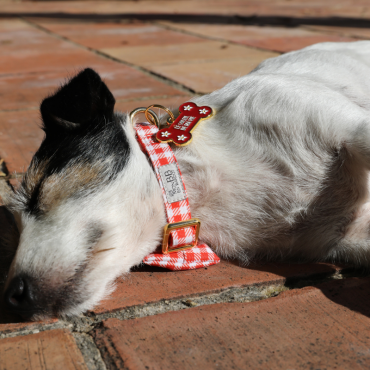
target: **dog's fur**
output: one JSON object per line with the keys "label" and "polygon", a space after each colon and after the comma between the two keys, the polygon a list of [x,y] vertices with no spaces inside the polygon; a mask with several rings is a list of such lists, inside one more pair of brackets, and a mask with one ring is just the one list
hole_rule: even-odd
{"label": "dog's fur", "polygon": [[[370,163],[370,41],[351,43],[323,43],[267,60],[246,76],[233,81],[218,91],[192,100],[199,105],[209,105],[217,112],[212,119],[205,121],[194,131],[192,144],[173,148],[185,181],[193,217],[198,217],[203,221],[199,237],[223,257],[239,257],[244,264],[255,258],[294,259],[302,261],[342,261],[366,267],[370,265],[370,210],[368,178]],[[53,315],[74,315],[90,309],[111,291],[115,278],[127,272],[155,249],[160,242],[166,221],[161,191],[152,168],[136,140],[132,124],[126,114],[113,113],[114,97],[93,70],[85,70],[41,104],[41,110],[46,136],[32,161],[21,187],[9,204],[16,217],[21,234],[19,245],[9,273],[7,288],[13,279],[24,279],[33,298],[31,307],[20,308],[18,312],[32,319]]]}

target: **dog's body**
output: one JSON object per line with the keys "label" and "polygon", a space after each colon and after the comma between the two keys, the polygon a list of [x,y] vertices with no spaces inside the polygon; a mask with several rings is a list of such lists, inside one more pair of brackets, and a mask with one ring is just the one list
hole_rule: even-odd
{"label": "dog's body", "polygon": [[[192,215],[202,220],[200,239],[207,243],[222,257],[239,257],[244,263],[256,258],[287,258],[308,261],[343,261],[366,266],[370,265],[370,207],[368,185],[370,163],[370,42],[321,44],[265,61],[250,74],[231,82],[222,89],[192,100],[199,105],[210,105],[216,112],[215,116],[196,127],[191,145],[174,149],[188,192]],[[9,274],[5,298],[9,307],[29,318],[80,313],[92,307],[108,293],[114,279],[136,265],[160,243],[166,221],[161,191],[152,168],[136,141],[132,124],[127,116],[119,113],[113,114],[114,98],[93,71],[87,69],[41,105],[46,137],[30,166],[26,177],[11,206],[17,218],[21,233],[21,240]]]}

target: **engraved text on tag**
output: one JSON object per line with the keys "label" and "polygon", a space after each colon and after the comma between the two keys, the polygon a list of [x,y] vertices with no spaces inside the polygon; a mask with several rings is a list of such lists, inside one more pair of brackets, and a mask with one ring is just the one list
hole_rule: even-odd
{"label": "engraved text on tag", "polygon": [[172,203],[186,199],[185,191],[184,190],[183,185],[179,171],[177,167],[176,163],[170,163],[172,164],[165,165],[158,168],[165,192],[168,203]]}

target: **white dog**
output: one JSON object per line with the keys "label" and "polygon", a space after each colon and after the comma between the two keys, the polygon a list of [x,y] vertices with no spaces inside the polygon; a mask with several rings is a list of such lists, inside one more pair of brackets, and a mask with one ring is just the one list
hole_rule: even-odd
{"label": "white dog", "polygon": [[[202,220],[200,239],[207,243],[222,257],[238,257],[244,262],[259,258],[311,261],[342,261],[365,266],[370,266],[370,204],[368,200],[368,181],[370,166],[370,41],[351,43],[323,43],[267,60],[246,76],[233,81],[220,90],[191,100],[199,105],[210,105],[216,113],[214,117],[201,123],[193,133],[191,145],[174,149],[188,192],[192,215]],[[112,291],[114,279],[127,272],[160,244],[166,219],[161,191],[152,168],[136,139],[132,123],[127,115],[113,112],[115,99],[95,71],[86,69],[41,104],[41,111],[46,135],[30,166],[21,186],[8,205],[15,215],[21,233],[20,242],[10,269],[5,292],[5,301],[9,309],[29,319],[58,315],[75,315],[90,309]]]}

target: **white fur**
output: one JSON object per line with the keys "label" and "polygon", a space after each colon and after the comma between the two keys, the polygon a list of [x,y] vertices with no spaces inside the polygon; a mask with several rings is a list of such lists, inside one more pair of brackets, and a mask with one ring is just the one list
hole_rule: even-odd
{"label": "white fur", "polygon": [[[246,263],[253,258],[290,258],[302,260],[345,261],[366,266],[370,265],[370,251],[368,187],[368,171],[370,167],[370,42],[362,41],[353,43],[323,43],[267,60],[246,76],[233,81],[220,90],[192,100],[199,105],[209,105],[217,112],[212,119],[205,121],[194,131],[192,144],[174,148],[185,181],[193,217],[199,217],[202,222],[200,238],[211,245],[221,257],[238,257]],[[21,241],[11,269],[10,278],[24,271],[50,279],[50,284],[57,286],[89,258],[79,232],[87,220],[96,220],[104,224],[104,234],[94,250],[114,248],[95,255],[90,261],[81,285],[88,295],[84,303],[72,306],[59,314],[77,314],[91,308],[110,292],[113,280],[135,266],[160,243],[165,217],[161,192],[153,171],[135,139],[131,123],[125,123],[125,117],[118,115],[116,119],[121,119],[132,149],[128,165],[120,176],[108,186],[83,199],[66,200],[49,214],[45,222],[23,215]]]}

